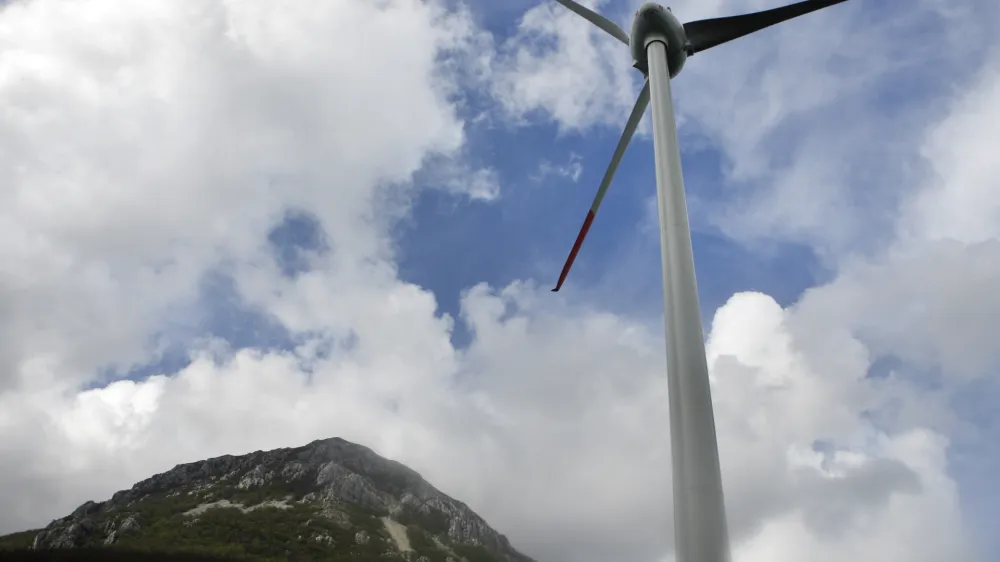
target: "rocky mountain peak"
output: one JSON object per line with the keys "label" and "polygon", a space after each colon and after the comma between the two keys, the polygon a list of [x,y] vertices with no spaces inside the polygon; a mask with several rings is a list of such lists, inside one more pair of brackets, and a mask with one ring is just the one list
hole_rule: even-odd
{"label": "rocky mountain peak", "polygon": [[262,559],[329,560],[410,560],[424,562],[532,562],[510,545],[509,541],[463,503],[437,490],[416,472],[402,464],[379,456],[369,448],[333,437],[300,447],[255,452],[239,456],[228,455],[180,465],[144,480],[102,502],[88,502],[39,531],[32,542],[35,549],[90,546],[159,548],[218,554],[226,551]]}

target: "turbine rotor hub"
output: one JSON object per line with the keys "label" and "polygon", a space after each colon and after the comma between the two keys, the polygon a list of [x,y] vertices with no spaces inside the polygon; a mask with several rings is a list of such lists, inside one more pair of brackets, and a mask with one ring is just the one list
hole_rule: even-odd
{"label": "turbine rotor hub", "polygon": [[638,9],[633,20],[630,38],[630,46],[635,68],[641,71],[644,75],[648,74],[648,63],[646,49],[650,41],[662,40],[666,44],[668,64],[671,78],[675,77],[682,69],[688,55],[688,43],[684,27],[669,9],[655,3],[647,2]]}

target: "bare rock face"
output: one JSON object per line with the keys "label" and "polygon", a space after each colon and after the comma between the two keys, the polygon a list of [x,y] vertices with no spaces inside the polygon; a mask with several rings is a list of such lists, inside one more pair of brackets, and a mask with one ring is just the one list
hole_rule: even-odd
{"label": "bare rock face", "polygon": [[107,536],[104,540],[104,545],[109,545],[113,544],[124,535],[137,531],[141,528],[134,515],[127,515],[119,522],[117,518],[106,524],[104,530]]}
{"label": "bare rock face", "polygon": [[406,559],[420,560],[424,553],[402,552],[396,541],[380,525],[401,524],[427,537],[426,543],[442,549],[435,557],[459,562],[467,558],[460,553],[478,548],[498,562],[532,562],[529,558],[515,551],[505,536],[497,532],[465,504],[441,493],[410,468],[382,457],[367,448],[338,438],[315,441],[302,447],[260,451],[240,456],[229,455],[181,465],[135,484],[131,489],[120,491],[104,502],[86,502],[67,516],[52,522],[35,536],[33,549],[68,548],[90,545],[115,545],[125,538],[131,541],[141,540],[145,527],[158,518],[183,517],[183,529],[198,525],[198,519],[207,509],[222,507],[247,513],[262,508],[309,511],[297,540],[322,544],[330,548],[378,548]]}

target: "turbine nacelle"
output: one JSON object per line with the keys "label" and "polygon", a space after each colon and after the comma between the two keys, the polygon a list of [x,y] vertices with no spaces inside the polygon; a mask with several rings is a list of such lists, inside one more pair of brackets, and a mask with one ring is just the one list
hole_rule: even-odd
{"label": "turbine nacelle", "polygon": [[644,75],[648,75],[648,64],[646,48],[651,40],[662,39],[666,44],[668,63],[671,78],[675,77],[682,70],[688,55],[689,46],[685,30],[683,26],[670,9],[655,3],[647,2],[638,9],[634,17],[630,37],[630,48],[635,68],[641,71]]}

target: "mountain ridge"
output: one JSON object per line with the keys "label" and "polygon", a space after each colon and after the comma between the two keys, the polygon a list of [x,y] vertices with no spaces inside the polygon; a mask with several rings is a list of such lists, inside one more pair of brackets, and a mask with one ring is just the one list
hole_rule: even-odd
{"label": "mountain ridge", "polygon": [[56,519],[35,534],[30,547],[35,550],[90,547],[121,548],[239,556],[262,560],[406,560],[417,562],[535,562],[512,547],[506,536],[496,531],[466,504],[441,492],[410,467],[381,456],[366,447],[335,437],[300,446],[218,457],[181,464],[143,480],[101,502],[87,501],[65,517]]}

